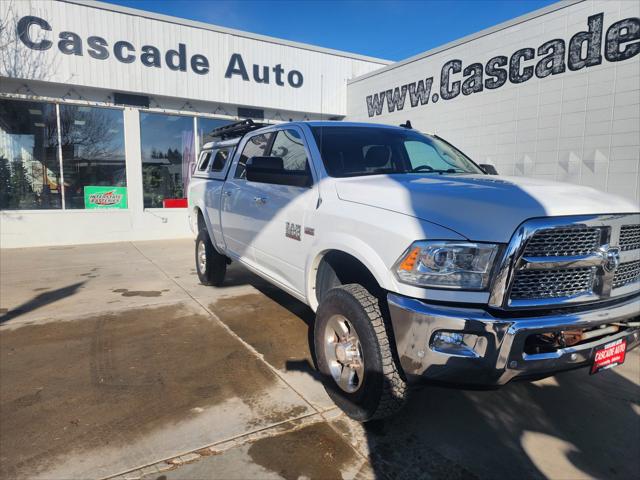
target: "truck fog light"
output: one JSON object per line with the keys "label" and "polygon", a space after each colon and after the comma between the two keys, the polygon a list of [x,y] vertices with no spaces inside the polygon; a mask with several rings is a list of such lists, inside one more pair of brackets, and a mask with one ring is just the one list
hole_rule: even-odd
{"label": "truck fog light", "polygon": [[464,342],[464,337],[461,333],[451,332],[445,332],[441,331],[436,333],[433,337],[433,344],[439,344],[443,343],[451,345],[462,345]]}
{"label": "truck fog light", "polygon": [[455,356],[471,358],[479,358],[483,356],[486,350],[487,341],[484,337],[473,334],[460,332],[444,331],[441,330],[436,332],[433,336],[430,343],[430,348],[434,351],[445,354]]}

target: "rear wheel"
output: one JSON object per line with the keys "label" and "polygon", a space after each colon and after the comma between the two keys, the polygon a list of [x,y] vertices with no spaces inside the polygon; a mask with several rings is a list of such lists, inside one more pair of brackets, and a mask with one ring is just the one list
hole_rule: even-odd
{"label": "rear wheel", "polygon": [[226,257],[215,250],[212,244],[206,229],[202,229],[198,233],[195,244],[195,252],[196,268],[199,279],[203,285],[212,286],[219,286],[223,283],[226,272],[227,261]]}
{"label": "rear wheel", "polygon": [[335,288],[326,293],[318,308],[314,330],[314,340],[318,366],[325,379],[325,388],[332,399],[349,417],[362,422],[388,417],[400,410],[404,404],[408,393],[408,388],[395,359],[389,339],[392,332],[380,309],[379,300],[359,284],[351,284]]}

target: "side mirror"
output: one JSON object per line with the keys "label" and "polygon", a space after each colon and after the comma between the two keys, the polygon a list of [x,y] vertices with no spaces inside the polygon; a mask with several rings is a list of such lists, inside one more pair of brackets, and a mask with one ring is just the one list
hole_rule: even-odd
{"label": "side mirror", "polygon": [[289,170],[284,170],[283,159],[280,157],[262,157],[256,156],[248,159],[245,166],[246,172],[246,180],[253,182],[293,186],[304,187],[309,187],[311,183],[311,179],[309,173],[305,171]]}
{"label": "side mirror", "polygon": [[488,164],[481,164],[479,165],[484,172],[489,175],[498,175],[498,172],[494,165]]}

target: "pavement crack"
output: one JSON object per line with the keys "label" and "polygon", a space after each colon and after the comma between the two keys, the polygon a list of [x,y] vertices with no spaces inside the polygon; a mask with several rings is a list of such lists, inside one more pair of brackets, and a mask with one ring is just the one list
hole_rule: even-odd
{"label": "pavement crack", "polygon": [[283,434],[296,431],[316,423],[326,422],[325,418],[319,413],[313,412],[293,419],[289,419],[263,428],[258,429],[202,446],[142,465],[101,478],[100,480],[120,479],[134,473],[139,477],[152,473],[165,471],[176,468],[185,464],[197,461],[204,457],[222,454],[228,450],[258,441],[263,439],[275,437]]}

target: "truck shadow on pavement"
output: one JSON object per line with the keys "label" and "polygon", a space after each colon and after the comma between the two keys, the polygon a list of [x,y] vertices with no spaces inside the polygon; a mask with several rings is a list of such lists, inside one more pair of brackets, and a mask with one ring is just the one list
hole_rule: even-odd
{"label": "truck shadow on pavement", "polygon": [[[331,421],[331,426],[368,458],[376,478],[581,478],[634,478],[640,468],[640,378],[633,382],[613,369],[590,377],[585,368],[536,382],[514,382],[498,390],[472,391],[425,384],[415,387],[405,409],[395,416],[386,420],[360,424],[343,416]],[[317,382],[330,381],[315,369],[312,334],[314,314],[306,305],[244,269],[238,269],[236,281],[251,285],[270,301],[277,303],[281,308],[270,307],[264,318],[257,317],[250,328],[265,331],[275,314],[282,318],[289,312],[306,325],[308,354],[301,358],[299,349],[285,343],[276,368],[307,373]],[[633,376],[638,376],[638,352],[631,352],[627,358]],[[305,341],[299,337],[296,343],[301,344]],[[301,327],[296,335],[304,335]]]}
{"label": "truck shadow on pavement", "polygon": [[[376,478],[410,479],[423,478],[471,479],[476,478],[633,478],[640,467],[640,417],[634,407],[640,400],[640,387],[614,371],[608,371],[596,377],[589,377],[585,370],[560,373],[555,378],[533,383],[517,382],[498,390],[484,391],[468,391],[424,384],[414,387],[405,409],[392,418],[360,424],[343,417],[331,423],[351,444],[356,437],[367,454]],[[293,360],[287,363],[288,369],[306,372],[319,382],[330,381],[307,362]],[[627,361],[638,361],[632,357]]]}

